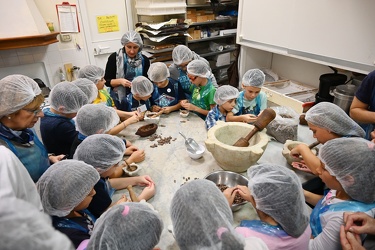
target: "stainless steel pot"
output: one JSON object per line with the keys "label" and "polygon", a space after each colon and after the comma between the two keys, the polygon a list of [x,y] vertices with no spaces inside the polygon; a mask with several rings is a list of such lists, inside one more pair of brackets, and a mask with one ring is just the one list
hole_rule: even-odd
{"label": "stainless steel pot", "polygon": [[352,85],[340,85],[336,87],[333,92],[334,99],[333,103],[337,105],[341,108],[347,113],[348,113],[353,99],[358,86]]}

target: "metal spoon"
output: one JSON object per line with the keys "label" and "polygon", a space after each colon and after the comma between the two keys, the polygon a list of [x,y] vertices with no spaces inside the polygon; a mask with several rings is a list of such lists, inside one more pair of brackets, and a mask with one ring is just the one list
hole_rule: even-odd
{"label": "metal spoon", "polygon": [[180,132],[179,133],[185,140],[185,145],[189,151],[193,153],[194,151],[194,153],[200,150],[200,146],[198,144],[194,139],[190,138],[186,138],[185,135]]}

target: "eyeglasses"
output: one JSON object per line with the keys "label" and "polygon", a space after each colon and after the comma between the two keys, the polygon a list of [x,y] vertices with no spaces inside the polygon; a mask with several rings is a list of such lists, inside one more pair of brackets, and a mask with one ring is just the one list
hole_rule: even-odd
{"label": "eyeglasses", "polygon": [[31,110],[33,109],[28,109],[24,108],[21,110],[24,110],[30,113],[33,113],[34,116],[37,116],[41,111],[42,113],[42,108],[35,109]]}

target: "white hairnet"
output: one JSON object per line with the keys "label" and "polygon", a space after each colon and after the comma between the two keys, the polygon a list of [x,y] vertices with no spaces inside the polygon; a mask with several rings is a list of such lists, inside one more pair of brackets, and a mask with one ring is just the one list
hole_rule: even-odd
{"label": "white hairnet", "polygon": [[102,68],[95,65],[87,65],[79,70],[78,74],[78,78],[85,78],[90,80],[95,84],[96,84],[103,78],[105,73],[103,68],[102,70]]}
{"label": "white hairnet", "polygon": [[84,162],[92,166],[97,169],[100,174],[106,171],[113,166],[118,163],[122,160],[126,148],[124,142],[121,138],[107,134],[95,134],[89,136],[78,146],[76,150],[73,158]]}
{"label": "white hairnet", "polygon": [[82,107],[78,112],[76,118],[76,126],[78,131],[85,136],[89,136],[95,134],[102,134],[107,132],[118,124],[120,120],[117,114],[115,109],[102,104],[87,104]]}
{"label": "white hairnet", "polygon": [[362,138],[337,138],[326,142],[319,150],[319,157],[324,164],[327,171],[339,181],[345,191],[352,199],[367,203],[371,203],[375,201],[375,194],[374,190],[375,180],[374,176],[375,156],[375,149],[374,151],[375,144]]}
{"label": "white hairnet", "polygon": [[69,82],[60,82],[52,88],[49,96],[50,102],[51,107],[56,110],[62,113],[66,114],[75,113],[84,105],[88,103],[88,99],[86,95],[80,88],[73,84]]}
{"label": "white hairnet", "polygon": [[132,30],[127,32],[122,36],[121,41],[121,43],[123,46],[127,44],[128,43],[133,43],[138,45],[139,46],[139,50],[140,52],[143,47],[143,42],[141,37],[140,34],[135,31]]}
{"label": "white hairnet", "polygon": [[238,89],[232,86],[228,85],[222,85],[224,86],[220,86],[216,91],[214,97],[214,101],[219,105],[221,105],[228,101],[232,99],[236,99],[238,97],[239,93]]}
{"label": "white hairnet", "polygon": [[205,78],[210,78],[211,74],[212,74],[211,71],[210,67],[202,60],[198,59],[196,59],[192,61],[187,65],[187,70],[188,74]]}
{"label": "white hairnet", "polygon": [[156,62],[151,64],[149,69],[148,72],[148,76],[151,81],[156,82],[161,82],[167,79],[170,75],[169,71],[165,63],[160,62]]}
{"label": "white hairnet", "polygon": [[81,161],[73,160],[65,160],[52,164],[46,171],[37,182],[37,187],[45,212],[52,216],[63,217],[67,215],[86,198],[100,178],[99,173],[91,166]]}
{"label": "white hairnet", "polygon": [[[234,230],[232,225],[233,221],[233,216],[227,200],[217,186],[213,182],[203,179],[201,180],[193,180],[183,185],[175,194],[172,200],[170,210],[175,238],[181,250],[188,249],[243,249],[244,243]],[[228,231],[223,234],[220,239],[217,233],[219,228],[224,228]]]}
{"label": "white hairnet", "polygon": [[145,204],[132,202],[127,202],[116,205],[103,214],[96,222],[94,230],[87,247],[87,250],[93,249],[124,250],[122,249],[141,250],[152,250],[159,241],[163,227],[163,223],[158,213]]}
{"label": "white hairnet", "polygon": [[37,95],[41,94],[41,90],[36,82],[32,79],[26,76],[22,75],[10,75],[5,77],[0,80],[0,101],[1,99],[0,108],[0,118],[6,115],[12,114],[17,111],[31,103]]}
{"label": "white hairnet", "polygon": [[174,64],[179,65],[180,65],[185,62],[187,62],[193,60],[193,53],[187,46],[183,45],[179,45],[175,47],[172,52],[172,56]]}
{"label": "white hairnet", "polygon": [[154,86],[151,81],[147,78],[143,76],[138,76],[133,79],[131,87],[131,92],[133,95],[137,94],[142,97],[146,96],[151,95],[154,89]]}
{"label": "white hairnet", "polygon": [[286,167],[273,164],[260,164],[249,168],[247,172],[249,179],[248,185],[250,192],[256,203],[256,208],[270,216],[279,223],[286,232],[293,237],[298,237],[303,234],[309,224],[309,214],[306,207],[304,196],[302,190],[302,185],[297,175],[291,170],[286,168]]}
{"label": "white hairnet", "polygon": [[49,250],[53,249],[58,250],[62,250],[75,249],[68,237],[54,228],[50,216],[40,211],[31,204],[23,200],[20,200],[13,197],[2,198],[0,205],[0,235],[1,249],[4,250],[27,249],[37,250]]}
{"label": "white hairnet", "polygon": [[245,86],[249,86],[261,88],[263,85],[265,81],[265,75],[261,70],[257,69],[250,69],[243,75],[242,80],[242,84]]}
{"label": "white hairnet", "polygon": [[90,80],[86,78],[79,78],[71,82],[81,89],[86,95],[88,99],[88,103],[91,103],[97,98],[98,94],[98,89],[93,81]]}
{"label": "white hairnet", "polygon": [[364,137],[365,133],[363,129],[338,106],[332,103],[328,102],[320,102],[309,109],[306,113],[305,117],[306,121],[314,125],[325,129],[343,137]]}

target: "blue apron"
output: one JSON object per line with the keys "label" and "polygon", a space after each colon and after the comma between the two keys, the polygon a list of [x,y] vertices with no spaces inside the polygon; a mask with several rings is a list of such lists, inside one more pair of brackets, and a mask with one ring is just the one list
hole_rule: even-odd
{"label": "blue apron", "polygon": [[187,100],[190,100],[192,95],[190,88],[190,87],[192,84],[190,80],[187,75],[187,73],[179,68],[178,67],[179,75],[178,80],[180,83],[185,94]]}
{"label": "blue apron", "polygon": [[279,237],[277,238],[287,237],[289,236],[283,229],[280,225],[274,226],[263,222],[259,220],[245,220],[241,221],[239,226],[241,227],[245,227],[257,232],[273,237]]}
{"label": "blue apron", "polygon": [[29,173],[34,182],[37,182],[43,173],[49,168],[50,164],[47,151],[44,146],[39,140],[34,131],[31,130],[33,134],[33,143],[20,144],[20,143],[15,144],[10,140],[0,135],[0,139],[6,142],[9,148],[18,158],[23,164]]}
{"label": "blue apron", "polygon": [[169,88],[171,84],[172,85],[175,92],[174,100],[173,98],[172,100],[171,96],[167,96],[163,93],[164,94],[160,95],[158,87],[155,87],[154,90],[152,97],[157,106],[162,107],[174,106],[174,105],[178,104],[179,100],[178,83],[177,81],[170,78],[168,78],[169,83],[168,84],[166,88]]}
{"label": "blue apron", "polygon": [[321,223],[320,218],[324,213],[329,211],[332,212],[346,211],[355,212],[365,212],[375,208],[375,203],[369,203],[371,204],[364,203],[357,201],[346,201],[329,205],[322,206],[322,201],[324,198],[324,196],[317,204],[314,208],[310,216],[310,225],[312,232],[313,236],[316,237],[322,232],[322,227]]}
{"label": "blue apron", "polygon": [[259,115],[260,111],[260,99],[259,95],[255,98],[256,104],[256,105],[253,110],[248,110],[244,108],[244,92],[241,92],[236,100],[237,103],[239,108],[239,112],[234,115],[252,114],[255,115]]}
{"label": "blue apron", "polygon": [[[66,228],[75,229],[83,232],[87,234],[91,233],[90,232],[89,229],[84,227],[77,223],[67,218],[63,217],[52,216],[54,228]],[[86,209],[85,209],[81,211],[86,214],[89,218],[94,224],[96,222],[96,218]]]}

